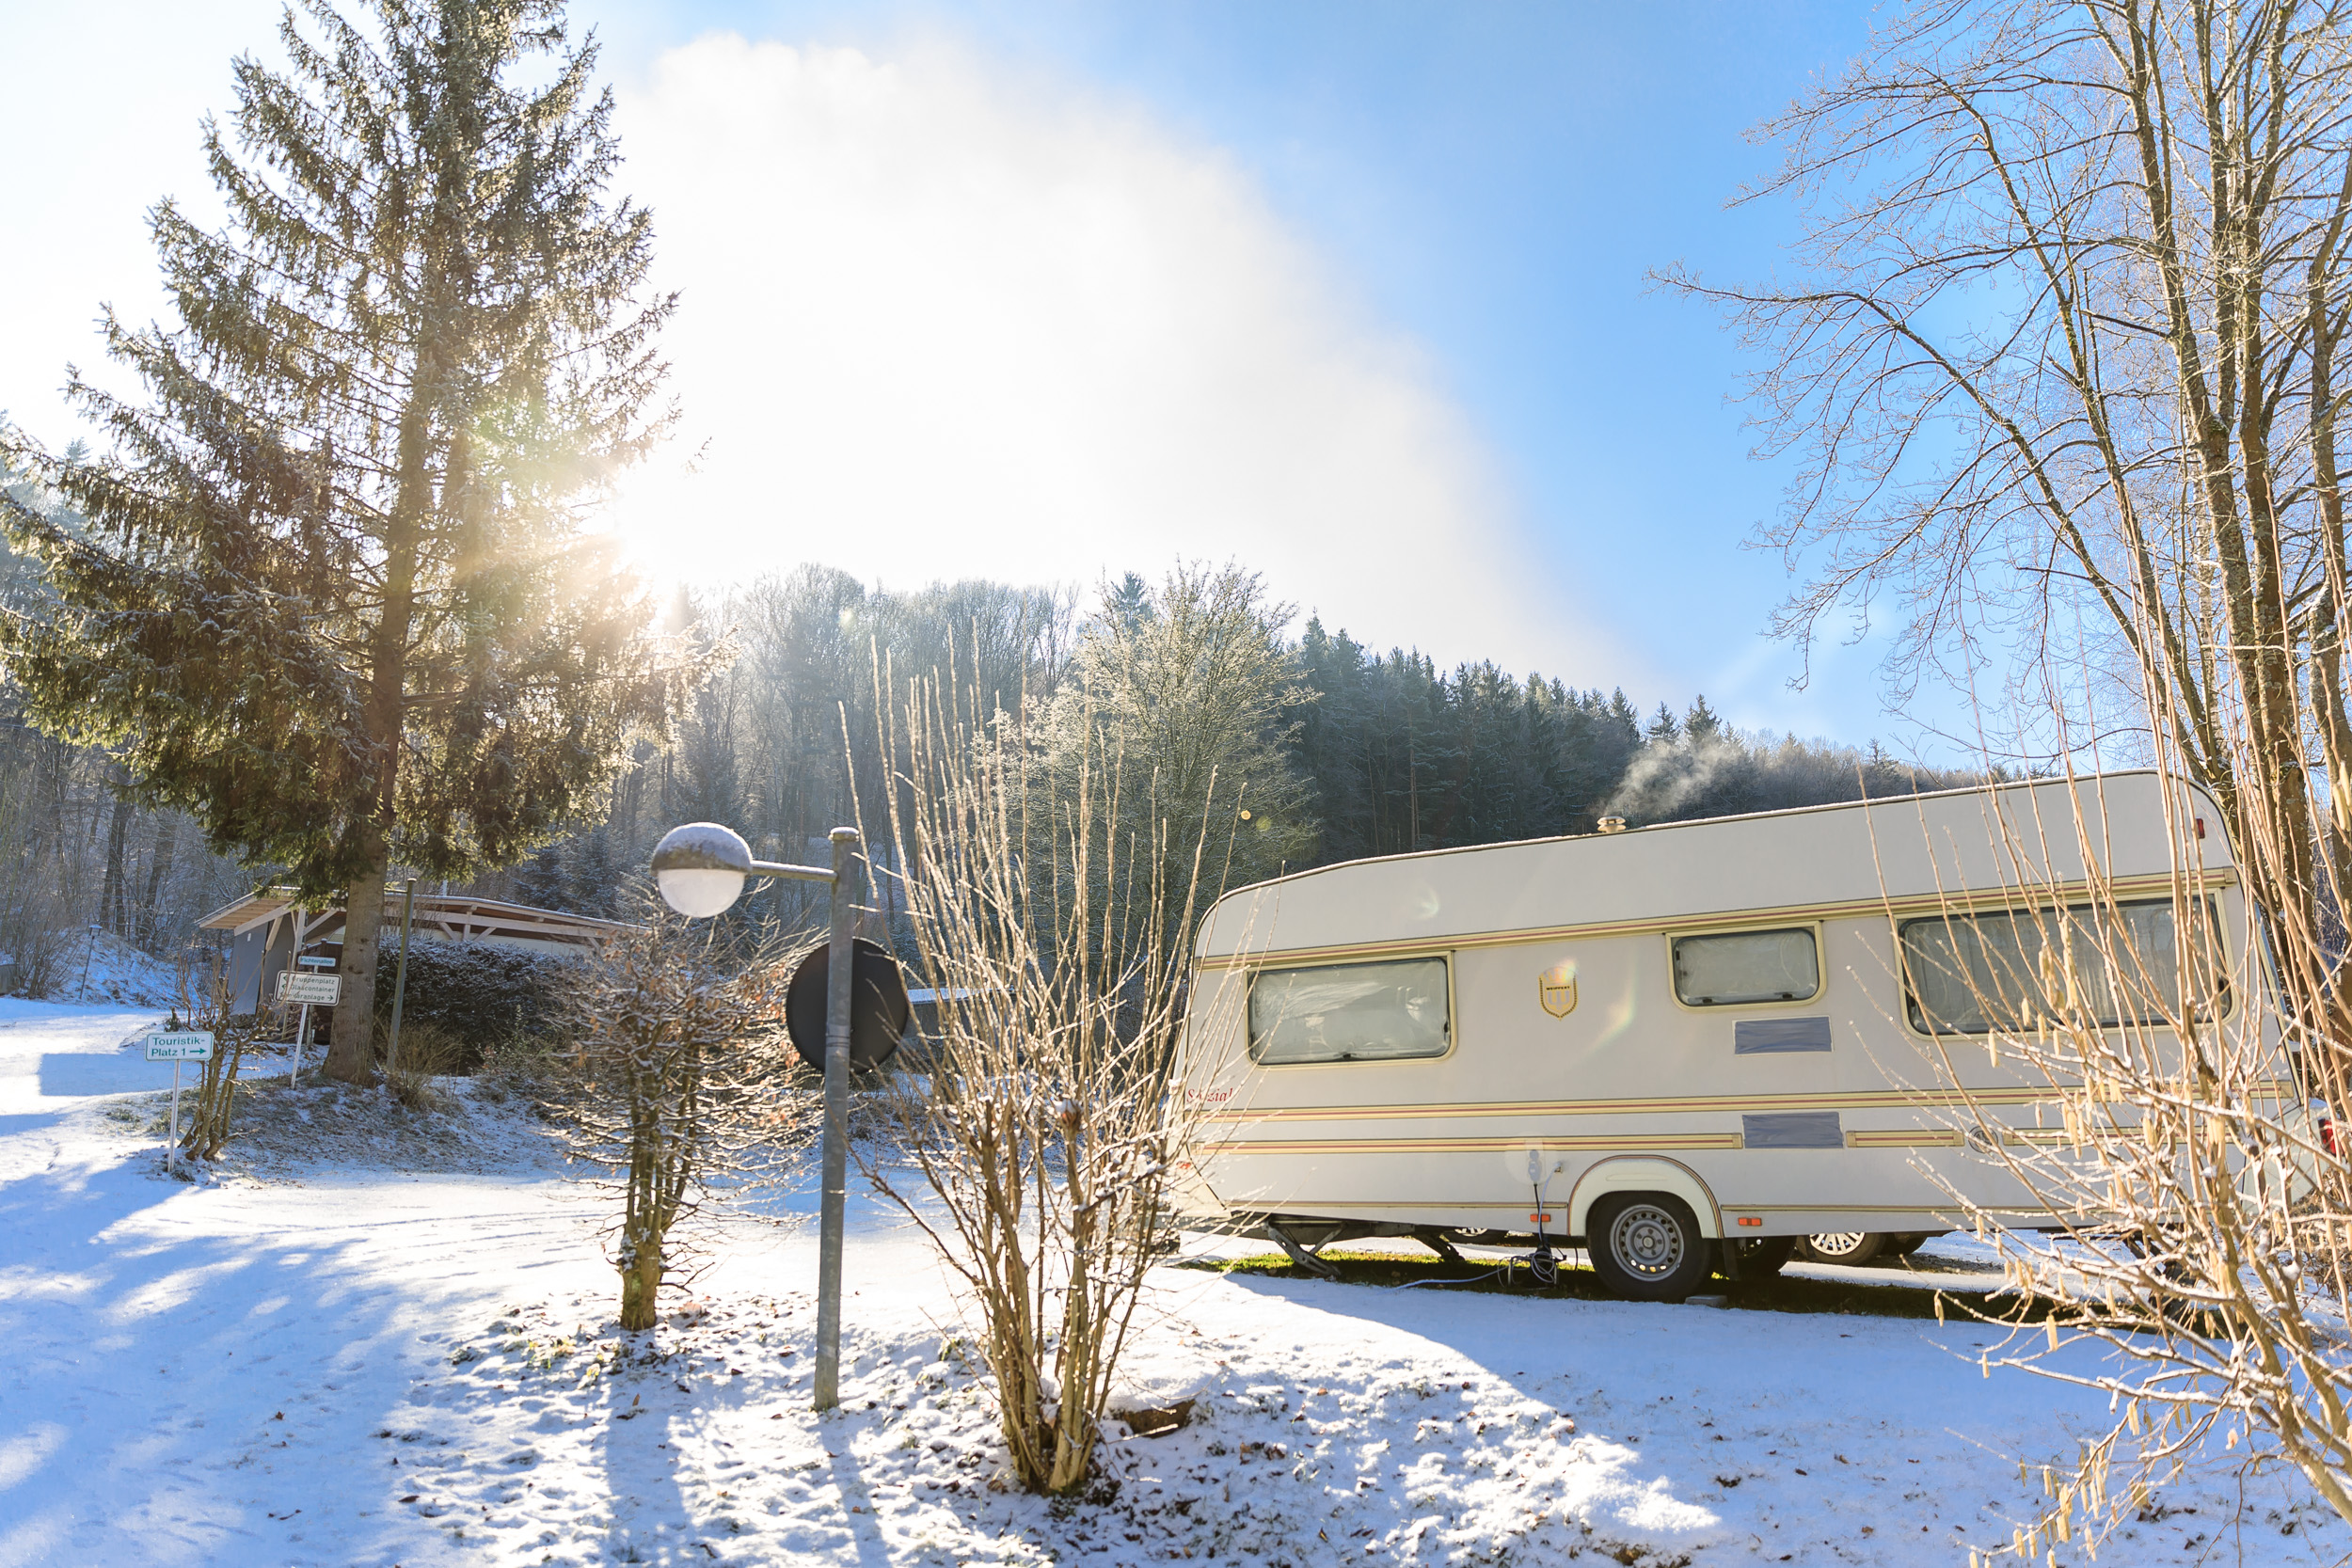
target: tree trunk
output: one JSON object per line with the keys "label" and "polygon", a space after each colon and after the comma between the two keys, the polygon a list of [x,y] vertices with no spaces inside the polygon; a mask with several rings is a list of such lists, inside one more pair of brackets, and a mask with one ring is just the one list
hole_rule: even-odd
{"label": "tree trunk", "polygon": [[[124,852],[132,809],[129,800],[118,796],[113,805],[106,842],[104,873],[100,902],[99,924],[118,935],[128,935],[128,899],[125,885]],[[110,782],[124,782],[119,766],[109,768]]]}
{"label": "tree trunk", "polygon": [[150,946],[161,934],[161,900],[175,860],[179,817],[177,813],[166,812],[160,817],[147,875],[145,890],[135,923],[141,946]]}
{"label": "tree trunk", "polygon": [[657,1322],[659,1293],[663,1275],[663,1244],[659,1235],[634,1237],[620,1265],[623,1293],[618,1324],[625,1330],[640,1330],[653,1327]]}
{"label": "tree trunk", "polygon": [[[333,1037],[325,1068],[328,1076],[361,1085],[373,1081],[373,992],[391,838],[396,817],[396,789],[405,721],[407,644],[414,610],[420,543],[432,496],[426,455],[429,411],[421,390],[411,401],[404,417],[398,497],[386,529],[384,604],[372,638],[370,685],[362,718],[378,767],[374,820],[365,829],[366,869],[349,884],[340,972],[344,983],[334,1013]],[[429,337],[420,351],[420,381],[437,377],[442,364],[437,341]]]}
{"label": "tree trunk", "polygon": [[373,1082],[373,1038],[374,985],[389,866],[379,833],[372,868],[350,884],[346,895],[342,950],[339,969],[343,984],[333,1015],[332,1037],[324,1069],[329,1077],[361,1085]]}

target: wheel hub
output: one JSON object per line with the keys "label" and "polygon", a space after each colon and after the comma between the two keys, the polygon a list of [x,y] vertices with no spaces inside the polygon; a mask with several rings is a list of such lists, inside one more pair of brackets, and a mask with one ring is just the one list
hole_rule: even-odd
{"label": "wheel hub", "polygon": [[1629,1207],[1619,1214],[1611,1227],[1610,1243],[1613,1254],[1629,1272],[1646,1279],[1663,1278],[1672,1275],[1681,1266],[1685,1246],[1681,1227],[1671,1214],[1654,1205],[1643,1204]]}

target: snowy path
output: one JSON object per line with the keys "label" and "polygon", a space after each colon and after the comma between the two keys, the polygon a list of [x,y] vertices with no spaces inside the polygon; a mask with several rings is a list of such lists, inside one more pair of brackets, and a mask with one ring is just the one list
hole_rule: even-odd
{"label": "snowy path", "polygon": [[[352,1164],[199,1187],[165,1180],[136,1125],[109,1118],[105,1085],[147,1069],[113,1052],[141,1017],[21,1006],[0,1016],[0,1565],[728,1562],[1276,1562],[1638,1561],[1954,1564],[1971,1544],[2003,1544],[2031,1502],[2015,1465],[2064,1457],[2104,1405],[2020,1375],[1979,1376],[1965,1324],[1396,1291],[1164,1269],[1132,1367],[1138,1385],[1201,1402],[1193,1426],[1111,1446],[1116,1494],[1060,1510],[987,1486],[997,1464],[989,1406],[928,1253],[864,1202],[850,1256],[846,1409],[821,1422],[805,1410],[814,1241],[805,1230],[739,1222],[699,1291],[709,1306],[643,1338],[612,1331],[612,1281],[596,1248],[596,1208],[519,1143],[511,1171],[427,1177]],[[2280,1480],[2257,1479],[2239,1511],[2230,1477],[2168,1488],[2168,1514],[2101,1552],[2110,1563],[2332,1563],[2352,1538]]]}
{"label": "snowy path", "polygon": [[113,1007],[62,1007],[0,997],[0,1132],[20,1132],[19,1117],[59,1115],[95,1097],[170,1086],[171,1067],[149,1061],[126,1044],[155,1024],[161,1016],[147,1009]]}

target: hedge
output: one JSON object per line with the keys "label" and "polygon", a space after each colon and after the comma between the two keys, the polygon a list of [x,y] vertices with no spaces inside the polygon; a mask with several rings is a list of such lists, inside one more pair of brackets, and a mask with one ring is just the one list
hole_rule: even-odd
{"label": "hedge", "polygon": [[[576,985],[581,959],[489,942],[411,939],[402,1012],[404,1032],[411,1022],[432,1024],[478,1053],[492,1044],[514,1036],[537,1034],[554,1025],[565,996]],[[379,1019],[389,1021],[398,964],[396,938],[379,953],[374,1008]]]}

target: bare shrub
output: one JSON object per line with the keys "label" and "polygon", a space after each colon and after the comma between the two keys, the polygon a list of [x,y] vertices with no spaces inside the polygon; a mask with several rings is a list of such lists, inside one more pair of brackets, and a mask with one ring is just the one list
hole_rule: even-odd
{"label": "bare shrub", "polygon": [[895,1134],[886,1157],[868,1148],[868,1176],[932,1241],[979,1319],[979,1350],[995,1379],[1001,1430],[1019,1482],[1033,1492],[1063,1494],[1084,1483],[1150,1264],[1164,1236],[1163,1198],[1190,1138],[1192,1112],[1168,1084],[1204,853],[1232,831],[1203,822],[1197,800],[1217,799],[1212,782],[1171,808],[1156,772],[1139,778],[1123,765],[1115,731],[1081,717],[1082,752],[1055,757],[1049,791],[1009,719],[956,712],[936,681],[915,683],[888,736],[897,865],[923,982],[939,999],[926,1072],[901,1072],[879,1097]]}
{"label": "bare shrub", "polygon": [[565,1098],[579,1057],[564,1032],[551,1031],[532,1034],[512,1034],[493,1040],[485,1048],[476,1073],[477,1081],[487,1086],[495,1099],[514,1095],[556,1107]]}
{"label": "bare shrub", "polygon": [[[2098,1536],[2149,1505],[2153,1488],[2211,1455],[2211,1440],[2249,1466],[2283,1463],[2301,1472],[2331,1508],[2352,1519],[2352,1364],[2343,1334],[2352,1302],[2352,1185],[2328,1128],[2301,1103],[2297,1081],[2313,1068],[2266,969],[2260,935],[2232,931],[2214,895],[2245,876],[2193,828],[2206,810],[2169,774],[2165,779],[2176,862],[2169,893],[2122,887],[2105,872],[2103,812],[2089,803],[2071,820],[2035,822],[1999,846],[2017,888],[1998,911],[1957,900],[1945,917],[1948,931],[2000,920],[2004,939],[1971,948],[1974,965],[1905,957],[1914,995],[1931,968],[1992,1029],[1977,1038],[1944,1037],[1944,1085],[1955,1093],[1975,1156],[2002,1164],[2061,1227],[2047,1233],[2009,1228],[2014,1213],[1973,1201],[1947,1182],[1954,1205],[1999,1252],[2010,1281],[2043,1315],[2029,1326],[2016,1321],[1985,1359],[2107,1392],[2117,1415],[2108,1430],[2042,1473],[2048,1501],[1999,1554],[2040,1560],[2055,1545]],[[1989,1051],[2057,1111],[2055,1126],[2021,1134],[2008,1126],[2010,1103],[1963,1084],[1952,1053]],[[2072,838],[2088,881],[2055,874],[2046,846]],[[2096,782],[2080,782],[2078,801],[2097,801]],[[2087,1343],[2108,1353],[2094,1362],[2079,1354]]]}
{"label": "bare shrub", "polygon": [[736,966],[723,964],[708,931],[691,932],[681,918],[648,903],[633,928],[605,944],[584,968],[574,1002],[572,1053],[554,1072],[538,1063],[543,1091],[568,1132],[572,1157],[605,1169],[619,1203],[610,1253],[621,1279],[619,1323],[629,1330],[652,1327],[661,1289],[691,1270],[691,1252],[680,1231],[716,1192],[765,1177],[780,1177],[815,1132],[814,1098],[796,1085],[782,1032],[786,990],[793,964],[810,943]]}
{"label": "bare shrub", "polygon": [[230,1139],[239,1071],[245,1053],[264,1033],[264,1020],[259,1015],[234,1013],[225,960],[215,954],[202,971],[202,999],[191,1006],[191,964],[183,961],[179,973],[182,1006],[193,1028],[211,1031],[215,1036],[213,1055],[201,1065],[190,1118],[179,1147],[192,1159],[217,1160]]}

